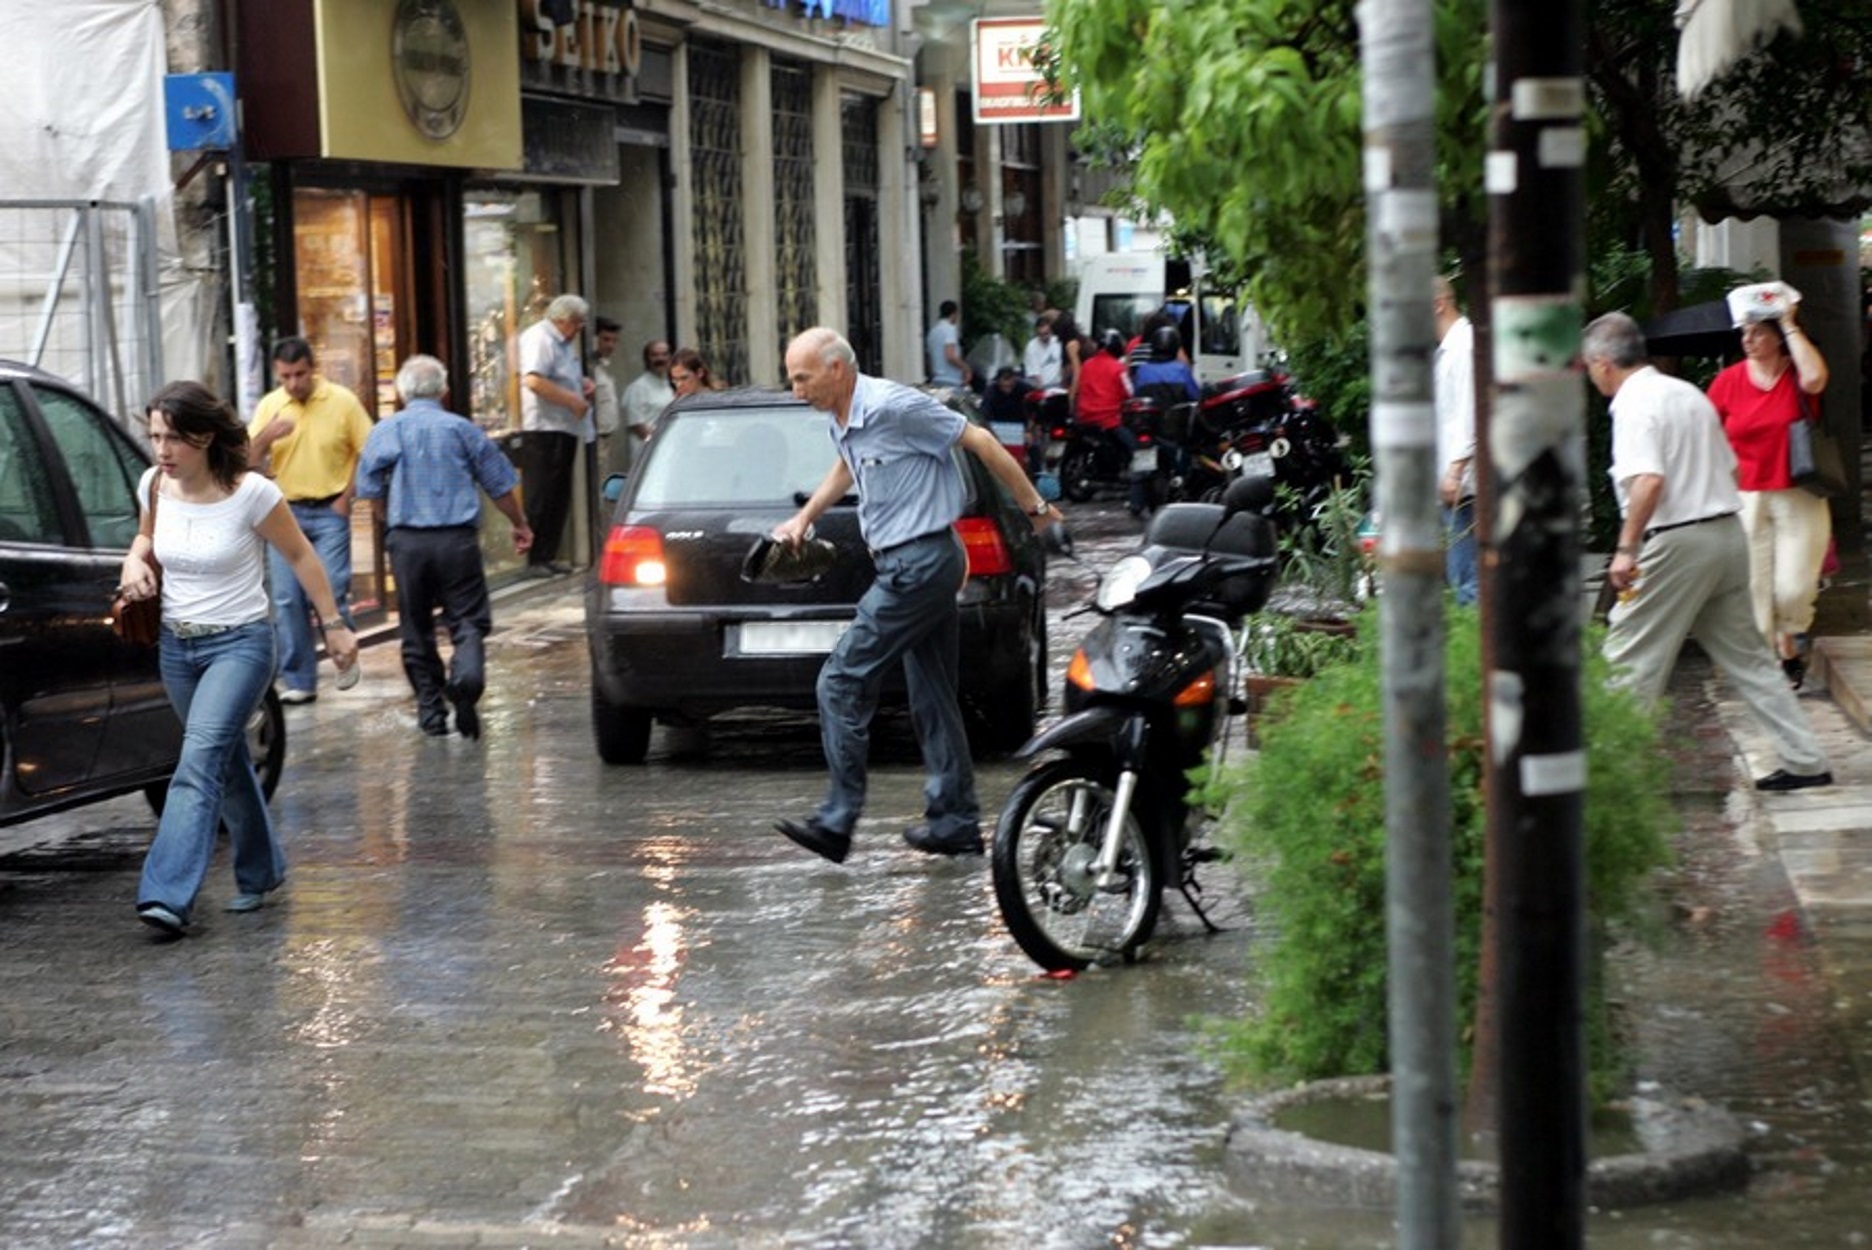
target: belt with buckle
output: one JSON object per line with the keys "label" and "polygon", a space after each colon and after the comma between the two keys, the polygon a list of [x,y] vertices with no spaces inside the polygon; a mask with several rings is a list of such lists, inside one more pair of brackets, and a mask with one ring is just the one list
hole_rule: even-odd
{"label": "belt with buckle", "polygon": [[1650,528],[1643,532],[1642,538],[1647,541],[1658,534],[1737,516],[1736,512],[1731,511]]}
{"label": "belt with buckle", "polygon": [[300,498],[287,500],[292,506],[315,507],[328,507],[338,499],[343,492],[339,492],[324,497],[314,498]]}
{"label": "belt with buckle", "polygon": [[235,629],[240,626],[231,624],[185,622],[171,622],[167,627],[176,638],[187,640],[210,636]]}

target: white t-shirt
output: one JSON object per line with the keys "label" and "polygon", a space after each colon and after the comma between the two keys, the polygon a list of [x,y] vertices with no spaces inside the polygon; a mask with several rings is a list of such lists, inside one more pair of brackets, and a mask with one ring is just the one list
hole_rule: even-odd
{"label": "white t-shirt", "polygon": [[1437,423],[1437,473],[1439,480],[1455,460],[1468,460],[1460,486],[1460,497],[1475,495],[1476,416],[1474,382],[1474,335],[1472,323],[1467,317],[1461,317],[1453,324],[1440,343],[1435,356],[1433,376],[1433,394]]}
{"label": "white t-shirt", "polygon": [[1622,513],[1627,509],[1630,479],[1643,473],[1662,476],[1664,489],[1648,524],[1652,529],[1739,511],[1741,501],[1736,481],[1737,462],[1714,406],[1698,387],[1647,366],[1627,378],[1612,399],[1610,409],[1613,420],[1611,477]]}
{"label": "white t-shirt", "polygon": [[[154,532],[154,554],[161,565],[162,613],[164,621],[238,626],[269,617],[269,603],[264,580],[266,543],[255,528],[284,497],[274,482],[258,472],[247,472],[227,499],[211,504],[190,503],[163,494],[158,502]],[[159,471],[151,468],[142,480],[138,496],[148,507],[150,475]]]}
{"label": "white t-shirt", "polygon": [[1062,348],[1059,338],[1049,335],[1044,341],[1036,334],[1024,348],[1023,363],[1025,376],[1034,385],[1040,387],[1052,387],[1059,385],[1062,367]]}

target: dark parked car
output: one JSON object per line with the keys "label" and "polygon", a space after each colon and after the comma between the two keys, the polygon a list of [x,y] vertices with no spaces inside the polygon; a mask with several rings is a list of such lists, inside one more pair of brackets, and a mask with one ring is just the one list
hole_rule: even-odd
{"label": "dark parked car", "polygon": [[[156,648],[123,644],[111,629],[109,604],[125,551],[137,531],[137,482],[151,461],[125,427],[67,383],[31,367],[0,360],[0,762],[0,825],[142,789],[159,810],[180,751],[181,727],[158,678]],[[251,724],[249,737],[263,785],[270,796],[284,764],[284,714],[271,692]]]}
{"label": "dark parked car", "polygon": [[[598,754],[611,764],[643,761],[653,721],[693,725],[733,708],[813,709],[817,671],[876,573],[858,530],[855,495],[838,503],[816,522],[816,535],[837,544],[840,558],[819,580],[803,584],[749,583],[740,573],[751,544],[795,512],[822,480],[835,457],[825,416],[779,390],[748,389],[693,396],[669,408],[621,493],[587,597],[587,629],[593,667],[593,722]],[[969,500],[956,528],[969,555],[969,576],[961,591],[961,694],[973,745],[981,753],[1008,751],[1029,738],[1044,700],[1046,676],[1045,554],[1027,518],[973,455],[957,450]],[[885,698],[903,702],[901,676]]]}

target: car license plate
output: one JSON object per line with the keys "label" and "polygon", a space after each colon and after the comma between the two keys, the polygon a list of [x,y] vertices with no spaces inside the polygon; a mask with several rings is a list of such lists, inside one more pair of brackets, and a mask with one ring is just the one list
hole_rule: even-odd
{"label": "car license plate", "polygon": [[852,623],[848,620],[811,620],[807,621],[746,621],[738,626],[737,648],[740,655],[827,654]]}
{"label": "car license plate", "polygon": [[1157,450],[1154,446],[1149,448],[1142,448],[1132,453],[1131,471],[1134,475],[1139,474],[1147,475],[1155,472],[1158,464]]}

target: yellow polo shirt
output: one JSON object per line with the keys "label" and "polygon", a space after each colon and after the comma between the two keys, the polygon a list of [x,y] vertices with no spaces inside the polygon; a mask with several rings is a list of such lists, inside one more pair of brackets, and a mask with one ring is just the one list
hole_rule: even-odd
{"label": "yellow polo shirt", "polygon": [[353,391],[320,377],[303,405],[279,387],[263,396],[247,429],[254,438],[275,418],[282,415],[296,421],[294,430],[271,445],[269,456],[270,473],[286,498],[292,501],[322,499],[338,495],[351,486],[355,469],[373,423]]}

